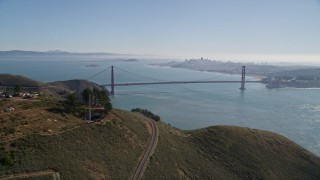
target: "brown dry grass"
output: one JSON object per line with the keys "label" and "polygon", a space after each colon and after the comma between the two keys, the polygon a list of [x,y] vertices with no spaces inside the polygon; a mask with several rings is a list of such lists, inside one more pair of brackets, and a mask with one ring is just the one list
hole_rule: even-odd
{"label": "brown dry grass", "polygon": [[[144,122],[132,113],[118,110],[113,110],[99,123],[88,124],[81,122],[75,125],[70,122],[70,117],[66,122],[66,129],[44,135],[42,131],[30,133],[26,130],[24,135],[9,142],[5,142],[7,148],[0,147],[0,154],[7,154],[15,161],[12,167],[0,166],[0,177],[12,174],[28,172],[36,172],[48,169],[53,169],[60,173],[62,179],[127,179],[131,177],[138,164],[141,155],[146,147],[147,140],[150,136]],[[54,123],[53,118],[46,117],[43,125],[41,120],[34,121],[33,127],[46,127],[47,123]],[[43,112],[37,114],[41,117],[47,115],[52,116],[52,112],[48,114]]]}
{"label": "brown dry grass", "polygon": [[53,113],[48,111],[49,108],[54,106],[58,104],[58,101],[53,99],[40,99],[32,100],[34,99],[24,100],[17,100],[17,98],[12,99],[1,99],[0,108],[2,111],[7,107],[14,107],[14,112],[1,112],[0,117],[1,126],[0,127],[0,141],[5,142],[14,140],[20,138],[29,134],[35,134],[50,135],[55,134],[83,123],[81,119],[69,114]]}

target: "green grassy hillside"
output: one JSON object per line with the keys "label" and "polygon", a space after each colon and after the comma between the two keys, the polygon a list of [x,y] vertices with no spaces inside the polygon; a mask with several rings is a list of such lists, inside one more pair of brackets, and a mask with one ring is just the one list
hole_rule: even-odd
{"label": "green grassy hillside", "polygon": [[183,131],[170,127],[163,123],[159,123],[160,135],[159,142],[156,150],[145,173],[144,179],[320,179],[320,158],[312,154],[286,138],[277,134],[271,132],[231,126],[217,126],[191,131]]}
{"label": "green grassy hillside", "polygon": [[[146,147],[147,138],[150,136],[144,121],[140,120],[133,114],[125,111],[113,110],[109,115],[106,120],[100,123],[92,124],[86,124],[82,123],[75,127],[67,129],[51,135],[31,134],[9,142],[2,142],[0,152],[2,156],[2,164],[0,167],[0,178],[7,175],[28,172],[39,172],[47,170],[53,170],[59,172],[62,179],[127,179],[132,176],[139,161],[140,156]],[[4,165],[3,160],[4,154],[14,163]]]}
{"label": "green grassy hillside", "polygon": [[[88,124],[74,115],[51,110],[63,105],[61,101],[53,98],[40,97],[35,99],[0,99],[0,108],[11,106],[16,109],[12,112],[1,112],[0,117],[0,178],[15,174],[34,174],[46,172],[59,172],[61,179],[130,179],[134,172],[143,153],[147,146],[147,142],[150,137],[150,129],[145,120],[133,113],[114,109],[100,122]],[[306,150],[284,137],[271,132],[231,126],[217,126],[191,131],[183,131],[169,126],[159,120],[159,140],[154,154],[151,158],[143,177],[145,179],[320,179],[320,159]],[[46,175],[27,179],[50,178],[50,175]]]}
{"label": "green grassy hillside", "polygon": [[[79,97],[83,90],[89,87],[91,88],[95,88],[99,90],[101,90],[104,88],[97,84],[86,80],[77,79],[73,80],[59,81],[47,83],[44,83],[30,79],[30,78],[19,75],[5,74],[0,74],[0,89],[5,90],[8,88],[13,89],[17,84],[28,89],[24,89],[24,91],[28,91],[35,90],[39,91],[47,95],[55,97],[66,97],[69,93],[74,92],[79,92]],[[29,88],[31,87],[32,89]]]}
{"label": "green grassy hillside", "polygon": [[82,80],[77,79],[73,80],[59,81],[47,83],[45,85],[41,87],[41,92],[42,92],[47,95],[55,97],[65,97],[69,94],[73,92],[78,92],[77,94],[79,98],[81,98],[81,94],[83,91],[85,89],[89,87],[90,88],[95,88],[99,90],[102,90],[103,88],[97,84],[89,81],[87,80]]}
{"label": "green grassy hillside", "polygon": [[57,86],[62,88],[69,89],[71,91],[78,91],[82,92],[85,89],[89,87],[92,88],[97,88],[98,90],[102,90],[102,86],[101,88],[98,84],[88,81],[89,80],[81,80],[77,79],[75,80],[57,81],[48,83],[46,84],[53,86]]}
{"label": "green grassy hillside", "polygon": [[4,74],[0,74],[0,86],[13,86],[13,87],[17,85],[26,86],[39,86],[43,84],[44,83],[39,82],[23,76],[19,75]]}

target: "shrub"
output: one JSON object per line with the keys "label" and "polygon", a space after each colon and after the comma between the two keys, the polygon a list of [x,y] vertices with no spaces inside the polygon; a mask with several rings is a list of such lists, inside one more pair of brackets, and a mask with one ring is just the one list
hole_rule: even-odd
{"label": "shrub", "polygon": [[106,114],[107,113],[112,110],[112,105],[110,101],[109,101],[107,102],[106,103],[104,107],[105,109]]}
{"label": "shrub", "polygon": [[136,108],[135,108],[130,111],[132,112],[138,112],[149,118],[150,118],[156,121],[160,121],[160,116],[159,116],[156,114],[154,114],[150,111],[146,109]]}
{"label": "shrub", "polygon": [[4,166],[13,166],[14,164],[14,162],[13,157],[7,154],[6,154],[2,156],[1,159],[1,164]]}

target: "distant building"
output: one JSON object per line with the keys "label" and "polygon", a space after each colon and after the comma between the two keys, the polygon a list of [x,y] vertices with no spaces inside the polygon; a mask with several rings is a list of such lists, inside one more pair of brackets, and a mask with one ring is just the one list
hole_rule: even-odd
{"label": "distant building", "polygon": [[4,112],[10,112],[14,111],[14,108],[12,107],[8,107],[4,109]]}

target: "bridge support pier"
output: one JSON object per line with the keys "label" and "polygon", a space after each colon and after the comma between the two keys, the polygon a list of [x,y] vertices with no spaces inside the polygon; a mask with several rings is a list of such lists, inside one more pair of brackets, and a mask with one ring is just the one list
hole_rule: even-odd
{"label": "bridge support pier", "polygon": [[246,90],[245,89],[245,81],[246,67],[244,66],[242,66],[242,72],[241,83],[241,87],[239,89],[242,91]]}
{"label": "bridge support pier", "polygon": [[114,86],[115,88],[114,81],[114,68],[115,67],[111,66],[111,90],[110,95],[113,96],[114,96]]}

